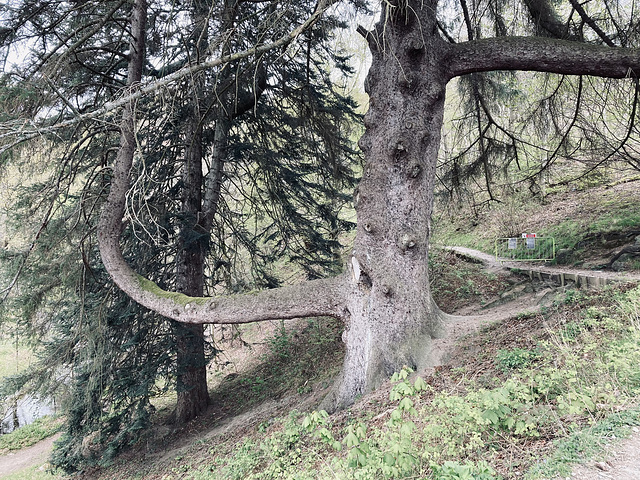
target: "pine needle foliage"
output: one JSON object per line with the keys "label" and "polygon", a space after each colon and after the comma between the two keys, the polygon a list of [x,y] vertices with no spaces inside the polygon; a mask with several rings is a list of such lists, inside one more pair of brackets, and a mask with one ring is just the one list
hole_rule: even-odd
{"label": "pine needle foliage", "polygon": [[[637,118],[639,85],[633,78],[623,81],[584,76],[574,76],[532,72],[489,72],[464,75],[452,84],[439,169],[440,199],[467,206],[476,214],[518,192],[539,200],[554,189],[579,186],[593,175],[607,176],[607,168],[623,172],[638,170],[639,165],[636,158],[640,140]],[[443,37],[452,43],[496,37],[533,35],[617,47],[637,47],[639,40],[635,27],[637,13],[632,3],[618,2],[591,2],[576,9],[577,2],[556,2],[551,0],[510,2],[489,0],[459,0],[440,3],[455,14],[444,15],[440,25]]]}
{"label": "pine needle foliage", "polygon": [[[64,398],[65,431],[53,454],[53,464],[70,472],[90,465],[107,463],[137,440],[153,421],[153,397],[174,389],[183,365],[178,363],[176,325],[138,306],[115,287],[101,265],[95,237],[97,218],[109,187],[111,165],[120,134],[112,116],[78,122],[66,128],[45,128],[94,110],[121,95],[126,78],[130,1],[90,1],[81,3],[15,2],[1,16],[15,27],[9,32],[0,29],[0,49],[34,47],[23,63],[7,71],[0,84],[0,96],[17,100],[3,104],[0,121],[9,129],[21,122],[39,122],[43,127],[41,138],[7,148],[1,164],[16,171],[11,190],[6,249],[1,250],[0,269],[4,291],[0,321],[30,341],[39,359],[29,370],[3,382],[3,396],[27,391]],[[360,120],[354,103],[335,82],[335,69],[350,74],[345,55],[335,50],[331,32],[344,26],[335,15],[328,15],[293,46],[222,66],[181,81],[137,101],[138,143],[122,243],[123,252],[133,268],[165,290],[177,289],[176,258],[191,250],[205,250],[205,294],[278,286],[294,274],[314,278],[339,270],[340,236],[354,226],[341,215],[360,169],[354,140]],[[274,39],[316,8],[312,1],[268,5],[245,1],[226,11],[223,4],[154,2],[149,7],[146,78],[160,78],[201,59],[198,55],[235,52]],[[193,138],[184,128],[197,115],[203,164],[202,191],[217,161],[221,161],[220,191],[210,229],[202,229],[199,217],[184,209],[188,154]],[[216,346],[207,344],[198,365],[206,364],[217,352]],[[208,19],[205,26],[195,24],[203,10]],[[204,36],[210,40],[204,48],[199,42]],[[224,131],[224,145],[220,149],[220,131]],[[231,24],[224,14],[234,13]]]}

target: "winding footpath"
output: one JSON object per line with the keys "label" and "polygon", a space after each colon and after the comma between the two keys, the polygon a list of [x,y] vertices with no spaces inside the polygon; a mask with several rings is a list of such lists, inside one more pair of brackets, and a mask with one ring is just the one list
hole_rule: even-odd
{"label": "winding footpath", "polygon": [[579,286],[602,286],[612,282],[640,281],[640,273],[579,269],[566,266],[552,266],[539,262],[518,262],[496,259],[496,257],[474,249],[454,246],[448,246],[443,249],[464,257],[481,262],[491,269],[517,269],[528,274],[532,278],[536,278],[540,280],[551,280],[559,283],[563,286],[570,281]]}
{"label": "winding footpath", "polygon": [[39,442],[32,446],[4,455],[0,455],[0,479],[8,475],[32,467],[39,467],[44,470],[48,462],[48,459],[53,447],[53,443],[61,436],[58,434],[47,438]]}

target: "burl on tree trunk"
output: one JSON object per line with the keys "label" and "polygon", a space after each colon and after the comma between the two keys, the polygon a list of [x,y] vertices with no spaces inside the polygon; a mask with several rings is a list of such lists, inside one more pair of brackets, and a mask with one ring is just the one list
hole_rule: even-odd
{"label": "burl on tree trunk", "polygon": [[449,44],[438,35],[436,22],[437,0],[401,0],[392,4],[385,1],[381,19],[372,32],[358,30],[366,38],[373,55],[373,61],[366,84],[370,97],[370,108],[365,118],[366,132],[360,143],[366,159],[363,177],[355,196],[358,223],[355,244],[345,273],[337,277],[248,294],[228,297],[201,298],[163,291],[131,270],[122,256],[118,242],[126,192],[129,186],[127,155],[118,155],[110,194],[102,214],[98,235],[103,262],[117,284],[136,301],[161,314],[185,323],[238,323],[326,315],[344,319],[346,327],[343,337],[347,347],[342,376],[326,406],[343,407],[352,403],[359,394],[366,393],[404,365],[420,369],[430,364],[430,341],[441,333],[446,316],[435,305],[430,294],[428,271],[429,221],[432,209],[435,171],[443,114],[446,84],[453,77],[474,72],[496,70],[528,70],[572,74],[585,74],[620,78],[634,76],[640,71],[640,50],[613,48],[545,38],[525,37],[505,37]]}

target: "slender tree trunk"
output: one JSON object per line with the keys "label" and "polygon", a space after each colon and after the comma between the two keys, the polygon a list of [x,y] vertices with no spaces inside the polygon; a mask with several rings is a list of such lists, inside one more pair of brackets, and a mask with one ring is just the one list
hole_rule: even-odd
{"label": "slender tree trunk", "polygon": [[[208,244],[210,225],[202,225],[204,215],[203,208],[203,126],[206,108],[204,100],[205,96],[204,72],[200,72],[190,79],[191,89],[187,98],[191,105],[191,113],[186,120],[185,138],[187,145],[184,153],[182,201],[181,216],[182,223],[176,261],[176,287],[178,292],[193,297],[202,297],[204,293],[206,260],[209,249]],[[176,343],[177,376],[176,381],[177,399],[175,417],[177,423],[186,423],[205,411],[210,403],[207,381],[207,360],[205,352],[204,325],[185,325],[174,321],[173,326]],[[193,44],[192,57],[196,60],[206,57],[208,45],[207,23],[209,8],[206,2],[195,1],[192,6],[191,16],[194,26],[191,40]]]}
{"label": "slender tree trunk", "polygon": [[[183,169],[183,186],[182,225],[176,261],[177,268],[176,285],[179,292],[192,297],[202,297],[204,293],[206,255],[208,251],[207,241],[208,233],[199,224],[202,206],[202,130],[199,117],[195,111],[190,120],[187,135],[188,146],[185,153],[185,163]],[[176,339],[177,369],[177,399],[175,419],[178,424],[187,422],[206,410],[210,401],[207,384],[206,373],[207,362],[205,352],[204,325],[185,325],[174,321],[173,326]]]}
{"label": "slender tree trunk", "polygon": [[224,170],[224,165],[227,155],[229,133],[231,128],[231,121],[221,114],[216,120],[213,145],[210,163],[210,167],[205,184],[205,191],[203,209],[204,214],[201,222],[204,228],[209,232],[212,228],[219,204]]}

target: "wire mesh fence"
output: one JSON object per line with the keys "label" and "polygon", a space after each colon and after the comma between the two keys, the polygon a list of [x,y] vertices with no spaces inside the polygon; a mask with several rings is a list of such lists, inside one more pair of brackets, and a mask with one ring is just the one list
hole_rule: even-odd
{"label": "wire mesh fence", "polygon": [[497,238],[495,242],[495,256],[497,261],[549,261],[555,259],[555,239],[552,237],[541,237],[534,234],[523,234],[523,237],[501,238]]}

